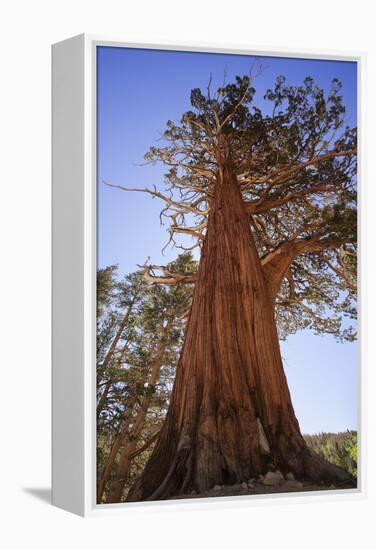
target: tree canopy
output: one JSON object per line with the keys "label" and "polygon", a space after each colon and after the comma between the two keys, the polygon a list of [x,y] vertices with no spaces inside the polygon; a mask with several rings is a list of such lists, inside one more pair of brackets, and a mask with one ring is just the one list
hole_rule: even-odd
{"label": "tree canopy", "polygon": [[[237,76],[234,83],[224,84],[213,93],[211,81],[205,91],[196,88],[191,91],[191,110],[183,114],[179,122],[168,121],[160,147],[152,146],[145,156],[146,161],[152,163],[161,162],[167,167],[164,189],[151,188],[143,189],[115,186],[128,191],[141,191],[163,200],[165,204],[161,212],[161,221],[168,220],[170,240],[175,246],[187,249],[201,246],[207,229],[207,219],[215,187],[224,156],[230,158],[249,218],[250,228],[254,237],[270,295],[274,302],[280,337],[285,337],[301,328],[311,328],[317,333],[329,333],[340,339],[354,339],[354,330],[343,318],[355,319],[356,277],[357,201],[356,187],[357,129],[346,126],[346,110],[341,91],[341,83],[335,78],[326,93],[308,76],[300,86],[288,84],[283,76],[277,78],[273,89],[265,90],[265,114],[255,102],[254,78]],[[175,274],[162,267],[148,266],[145,273],[151,282],[173,284],[184,281],[194,282],[195,275]],[[179,235],[189,235],[193,239],[190,247],[178,240]]]}

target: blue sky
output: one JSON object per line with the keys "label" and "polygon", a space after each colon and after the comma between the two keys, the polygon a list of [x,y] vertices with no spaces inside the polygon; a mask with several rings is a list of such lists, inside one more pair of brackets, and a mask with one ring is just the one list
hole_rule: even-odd
{"label": "blue sky", "polygon": [[[162,255],[162,249],[168,239],[167,226],[160,226],[159,218],[162,202],[142,193],[128,193],[104,186],[104,182],[139,188],[155,185],[162,190],[164,169],[161,165],[140,166],[149,147],[155,145],[165,128],[167,120],[178,120],[183,112],[190,108],[189,96],[192,87],[206,88],[211,74],[213,87],[221,85],[225,74],[228,83],[237,75],[248,74],[255,58],[242,55],[213,54],[104,47],[99,47],[98,54],[98,267],[118,264],[120,274],[134,271],[149,255],[151,263],[164,264],[175,258],[178,252],[170,247]],[[337,344],[332,337],[314,335],[308,331],[302,331],[282,343],[282,355],[296,414],[304,433],[357,429],[358,368],[356,343]],[[263,96],[268,87],[272,87],[277,75],[284,74],[289,84],[300,84],[306,76],[312,76],[318,85],[327,90],[333,77],[339,78],[343,85],[342,93],[346,107],[346,121],[351,126],[356,125],[356,63],[346,62],[268,57],[258,57],[264,69],[255,82],[255,104],[263,109],[267,109]]]}

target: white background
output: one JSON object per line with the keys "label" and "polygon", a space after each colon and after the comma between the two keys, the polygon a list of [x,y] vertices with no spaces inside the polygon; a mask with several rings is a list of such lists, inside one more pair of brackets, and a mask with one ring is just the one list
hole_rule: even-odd
{"label": "white background", "polygon": [[[2,548],[85,548],[109,550],[115,547],[144,549],[232,548],[254,547],[292,549],[331,548],[368,550],[375,547],[376,498],[375,493],[375,342],[373,314],[375,303],[373,276],[375,272],[375,217],[372,206],[375,202],[375,118],[376,62],[375,17],[371,12],[372,3],[364,1],[328,0],[241,1],[193,0],[185,2],[162,0],[126,2],[110,0],[18,1],[3,3],[1,13],[0,56],[1,199],[0,203],[1,267],[1,316],[1,348],[0,437],[1,539],[7,539]],[[253,47],[333,49],[368,52],[367,150],[368,154],[367,179],[367,230],[363,232],[363,255],[368,271],[365,320],[369,337],[366,357],[368,405],[368,498],[361,501],[270,504],[239,509],[227,507],[208,511],[148,512],[143,509],[131,513],[85,520],[50,506],[46,500],[50,476],[50,44],[82,32],[133,42],[208,41]]]}

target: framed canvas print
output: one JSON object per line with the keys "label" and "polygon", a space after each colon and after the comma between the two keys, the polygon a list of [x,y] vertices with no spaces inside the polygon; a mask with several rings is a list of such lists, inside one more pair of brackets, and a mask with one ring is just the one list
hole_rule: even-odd
{"label": "framed canvas print", "polygon": [[273,52],[206,46],[125,44],[82,35],[53,45],[53,503],[82,515],[137,505],[204,506],[232,501],[249,505],[263,498],[346,498],[362,494],[364,480],[361,459],[361,380],[358,302],[358,251],[360,96],[361,56],[310,52]]}

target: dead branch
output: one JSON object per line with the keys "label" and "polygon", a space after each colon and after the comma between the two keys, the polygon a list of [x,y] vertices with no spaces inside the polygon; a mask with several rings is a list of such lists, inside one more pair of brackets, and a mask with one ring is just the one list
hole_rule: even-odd
{"label": "dead branch", "polygon": [[[184,284],[192,284],[196,282],[197,277],[196,273],[192,274],[172,273],[167,267],[163,266],[151,265],[145,266],[144,275],[144,279],[151,285],[155,284],[159,284],[176,285],[181,283]],[[163,275],[157,275],[156,272],[161,272]]]}
{"label": "dead branch", "polygon": [[[139,192],[149,194],[153,196],[161,199],[174,209],[180,212],[190,212],[196,215],[203,215],[203,212],[199,211],[194,208],[189,204],[185,202],[177,202],[170,198],[157,191],[156,189],[152,190],[148,188],[130,188],[114,184],[110,184],[106,182],[102,182],[107,186],[129,192]],[[205,195],[209,196],[209,194],[203,189],[187,185],[186,187],[190,188],[192,190],[197,191]]]}
{"label": "dead branch", "polygon": [[304,162],[302,162],[292,166],[291,165],[282,167],[278,169],[274,169],[270,171],[261,178],[253,178],[251,177],[242,181],[244,187],[252,185],[261,185],[269,182],[269,184],[260,200],[265,201],[267,198],[269,193],[276,185],[284,182],[308,166],[313,166],[331,158],[340,157],[344,157],[357,154],[357,149],[355,148],[349,150],[343,151],[334,150],[312,158]]}
{"label": "dead branch", "polygon": [[277,208],[284,205],[293,200],[306,197],[318,193],[323,193],[334,192],[338,190],[338,187],[331,185],[316,185],[305,189],[289,193],[284,197],[274,200],[264,201],[264,199],[259,199],[256,201],[244,201],[245,207],[248,213],[253,214],[257,214],[264,213],[272,209]]}

